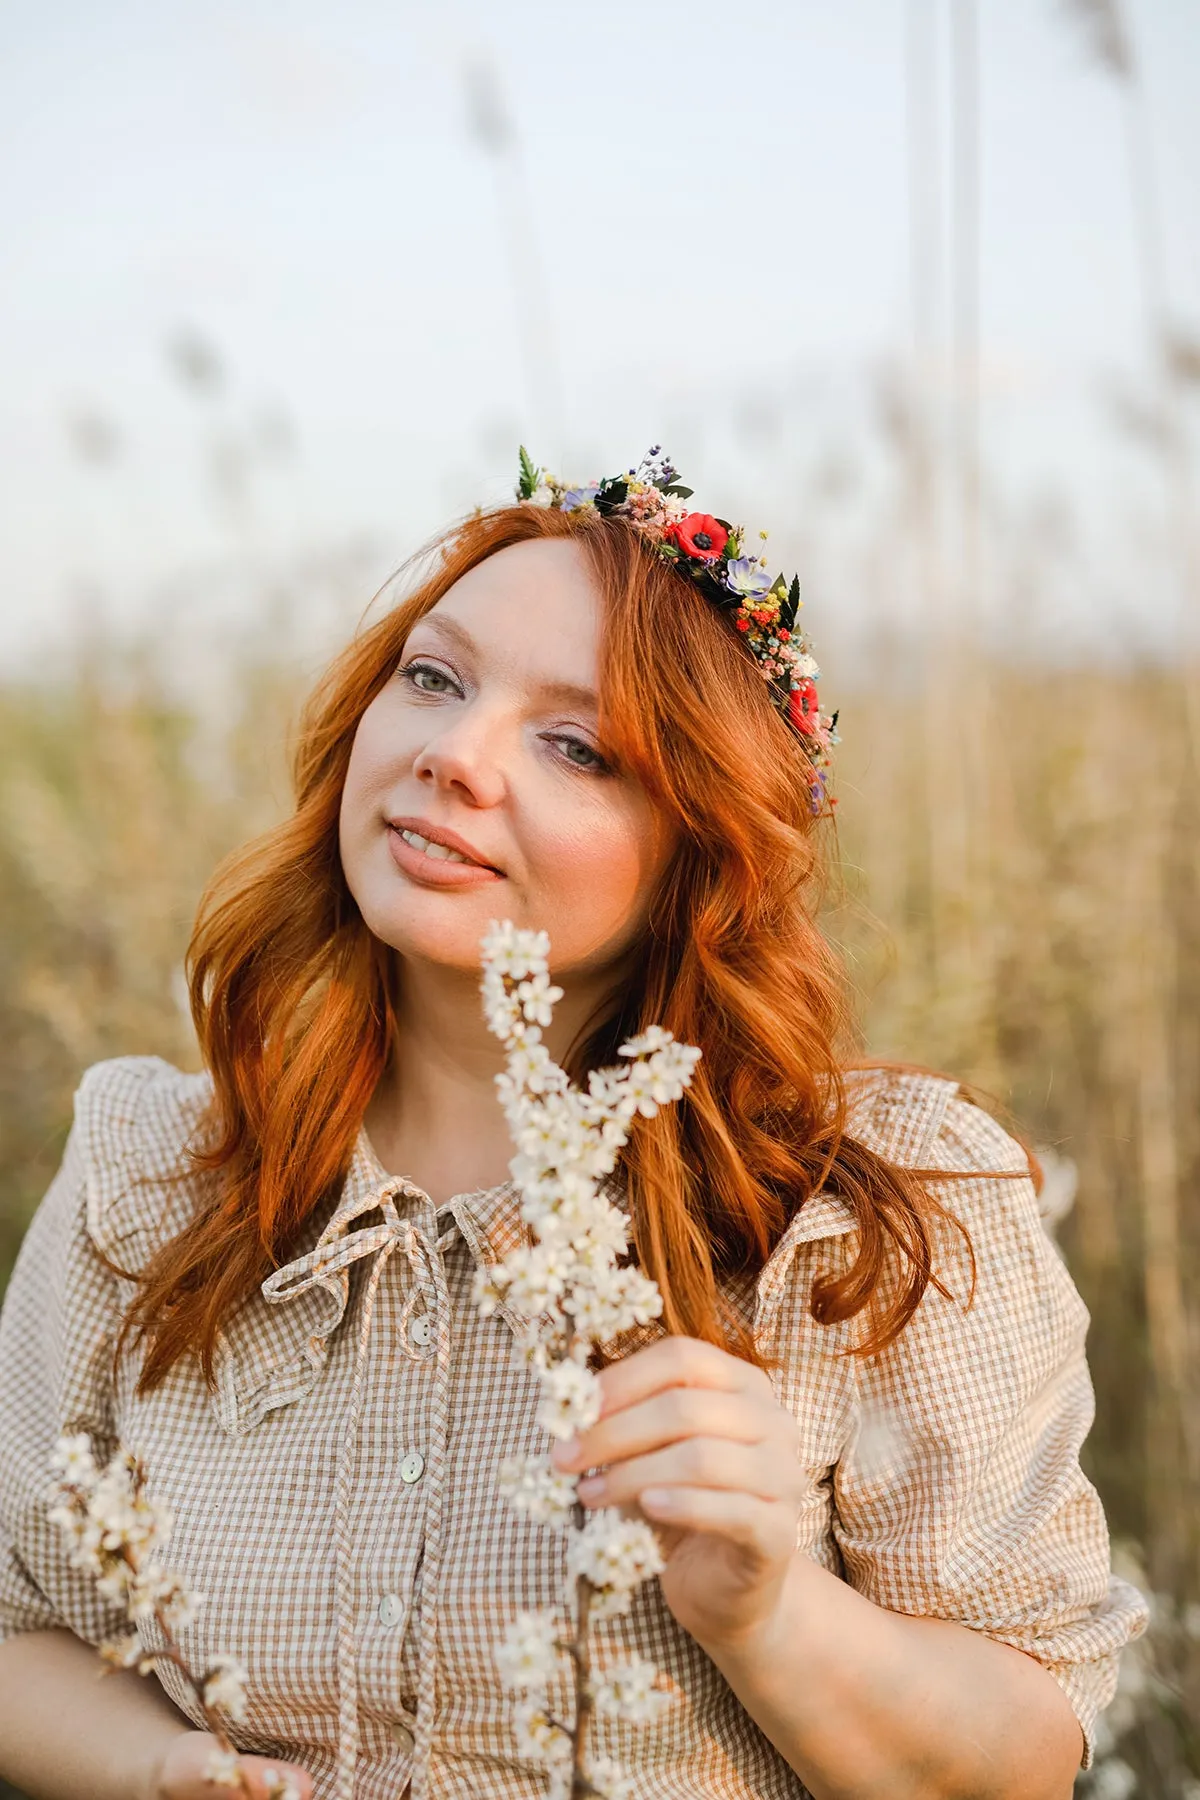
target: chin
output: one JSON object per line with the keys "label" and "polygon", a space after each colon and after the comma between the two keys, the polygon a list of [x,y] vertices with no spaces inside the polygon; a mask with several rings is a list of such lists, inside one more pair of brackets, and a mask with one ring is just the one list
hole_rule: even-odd
{"label": "chin", "polygon": [[359,903],[360,911],[371,934],[402,957],[463,969],[481,970],[481,940],[491,920],[508,916],[499,894],[446,894],[417,892],[398,897],[394,891],[384,900],[381,896],[374,905]]}
{"label": "chin", "polygon": [[385,847],[382,857],[372,845],[373,855],[357,857],[343,849],[343,865],[349,890],[371,935],[403,957],[463,969],[481,969],[481,940],[491,919],[507,916],[507,882],[496,881],[477,887],[441,888],[414,883],[394,868]]}

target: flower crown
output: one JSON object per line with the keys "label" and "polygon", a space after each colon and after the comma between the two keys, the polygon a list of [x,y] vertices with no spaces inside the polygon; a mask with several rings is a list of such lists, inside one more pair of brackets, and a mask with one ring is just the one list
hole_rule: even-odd
{"label": "flower crown", "polygon": [[618,515],[632,522],[655,552],[687,579],[691,580],[722,613],[732,616],[734,627],[769,685],[770,700],[800,740],[809,760],[810,805],[815,814],[824,810],[831,746],[838,743],[837,714],[821,714],[816,683],[820,673],[804,634],[796,630],[795,617],[801,604],[799,576],[770,578],[765,557],[746,554],[744,528],[685,506],[694,491],[678,482],[677,472],[658,446],[652,446],[636,469],[584,485],[568,485],[534,465],[523,445],[519,453],[518,502],[572,513],[593,510],[604,516]]}

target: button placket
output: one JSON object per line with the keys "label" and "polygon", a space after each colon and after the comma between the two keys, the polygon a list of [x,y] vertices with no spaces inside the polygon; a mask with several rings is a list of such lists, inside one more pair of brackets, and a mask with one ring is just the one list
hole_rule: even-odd
{"label": "button placket", "polygon": [[[403,1248],[379,1294],[375,1341],[407,1351],[404,1374],[396,1381],[394,1364],[386,1354],[368,1384],[363,1406],[363,1442],[371,1459],[373,1486],[355,1489],[354,1507],[367,1513],[356,1526],[356,1580],[363,1621],[369,1622],[361,1637],[359,1683],[362,1702],[401,1736],[393,1736],[397,1755],[410,1760],[416,1744],[417,1706],[399,1693],[397,1677],[408,1632],[415,1631],[416,1577],[424,1554],[426,1443],[429,1350],[416,1346],[411,1327],[415,1319],[428,1317],[436,1340],[436,1290],[429,1268],[428,1240],[420,1229],[420,1209],[413,1207]],[[385,1530],[376,1515],[388,1495],[392,1501],[390,1520]]]}
{"label": "button placket", "polygon": [[[390,1466],[393,1495],[400,1501],[382,1561],[375,1563],[375,1586],[367,1614],[380,1622],[364,1643],[363,1697],[384,1719],[397,1753],[411,1769],[412,1791],[428,1800],[428,1763],[435,1713],[432,1672],[436,1649],[436,1582],[441,1553],[440,1495],[448,1419],[449,1303],[441,1254],[458,1231],[456,1225],[438,1235],[427,1196],[409,1191],[411,1234],[403,1241],[409,1267],[399,1283],[392,1281],[381,1296],[390,1341],[411,1364],[422,1364],[421,1377],[396,1383],[380,1379],[366,1408],[374,1420],[373,1444],[385,1455],[388,1444],[405,1450]],[[387,1626],[382,1609],[389,1596],[379,1592],[385,1580],[396,1583],[405,1617]],[[397,1690],[398,1663],[409,1675],[404,1693]],[[429,1591],[421,1599],[420,1568],[427,1570]],[[416,1437],[422,1448],[408,1448]]]}

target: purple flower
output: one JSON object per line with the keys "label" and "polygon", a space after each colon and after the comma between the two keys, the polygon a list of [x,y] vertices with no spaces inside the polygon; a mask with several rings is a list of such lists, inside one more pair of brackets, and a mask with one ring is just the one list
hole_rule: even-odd
{"label": "purple flower", "polygon": [[661,489],[675,482],[678,473],[659,445],[653,445],[642,459],[639,473],[640,478]]}
{"label": "purple flower", "polygon": [[724,573],[725,585],[732,592],[744,598],[756,598],[765,595],[772,585],[769,575],[760,566],[756,559],[744,557],[728,561]]}
{"label": "purple flower", "polygon": [[570,512],[581,509],[593,502],[599,490],[599,482],[577,487],[568,488],[563,494],[559,509]]}

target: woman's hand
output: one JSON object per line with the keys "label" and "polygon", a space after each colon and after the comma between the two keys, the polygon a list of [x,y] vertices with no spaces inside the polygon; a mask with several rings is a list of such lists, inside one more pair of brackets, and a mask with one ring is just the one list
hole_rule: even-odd
{"label": "woman's hand", "polygon": [[240,1755],[237,1760],[238,1769],[244,1778],[240,1788],[217,1784],[207,1773],[210,1760],[219,1750],[216,1738],[205,1732],[186,1732],[175,1737],[158,1766],[149,1788],[148,1800],[223,1800],[223,1796],[250,1796],[250,1800],[272,1800],[273,1796],[287,1796],[287,1800],[311,1800],[312,1782],[308,1774],[294,1765],[254,1755]]}
{"label": "woman's hand", "polygon": [[660,1579],[664,1598],[677,1622],[704,1646],[732,1645],[761,1626],[775,1609],[795,1547],[797,1515],[803,1486],[794,1418],[777,1402],[767,1376],[757,1368],[705,1342],[679,1336],[666,1338],[601,1371],[602,1417],[586,1434],[554,1447],[554,1466],[571,1472],[602,1467],[604,1472],[580,1483],[579,1496],[584,1505],[637,1508],[657,1527],[667,1567]]}

